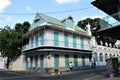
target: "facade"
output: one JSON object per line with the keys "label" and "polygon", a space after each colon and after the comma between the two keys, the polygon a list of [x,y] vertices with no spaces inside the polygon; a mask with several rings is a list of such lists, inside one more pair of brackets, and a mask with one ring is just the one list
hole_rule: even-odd
{"label": "facade", "polygon": [[78,69],[80,67],[88,66],[89,64],[89,60],[91,59],[92,55],[91,47],[90,44],[91,36],[87,35],[87,32],[82,29],[74,24],[74,21],[72,17],[70,16],[62,20],[59,20],[55,18],[39,13],[37,13],[29,31],[24,35],[23,42],[23,47],[22,51],[24,56],[25,56],[25,68],[26,70],[35,71],[40,71],[47,72],[55,70],[61,70],[66,71],[64,70],[69,70],[69,63],[72,62],[74,69]]}
{"label": "facade", "polygon": [[[93,51],[92,60],[95,61],[97,66],[105,66],[106,64],[105,60],[109,58],[111,58],[115,57],[119,59],[120,57],[120,49],[116,47],[116,48],[111,47],[113,46],[108,47],[106,43],[106,46],[101,45],[97,45],[97,42],[96,42],[94,37],[91,39],[93,43],[92,49]],[[120,44],[120,43],[119,42],[119,44]]]}

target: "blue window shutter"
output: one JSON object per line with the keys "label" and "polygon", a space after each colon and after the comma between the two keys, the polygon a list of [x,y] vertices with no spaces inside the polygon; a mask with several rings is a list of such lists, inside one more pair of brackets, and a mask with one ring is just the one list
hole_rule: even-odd
{"label": "blue window shutter", "polygon": [[33,56],[30,56],[30,70],[34,69],[33,68]]}
{"label": "blue window shutter", "polygon": [[44,33],[42,33],[41,36],[41,45],[44,45]]}
{"label": "blue window shutter", "polygon": [[59,69],[59,55],[58,54],[54,54],[54,69]]}
{"label": "blue window shutter", "polygon": [[28,70],[28,65],[27,56],[25,60],[26,62],[26,70]]}
{"label": "blue window shutter", "polygon": [[83,38],[79,39],[81,40],[81,49],[84,49],[84,42]]}
{"label": "blue window shutter", "polygon": [[72,20],[68,19],[67,22],[67,24],[69,28],[73,28],[73,24]]}
{"label": "blue window shutter", "polygon": [[68,47],[68,34],[64,34],[64,46],[67,47]]}
{"label": "blue window shutter", "polygon": [[69,55],[65,55],[65,70],[68,71],[69,69]]}
{"label": "blue window shutter", "polygon": [[38,35],[36,35],[35,38],[36,42],[35,45],[38,46]]}
{"label": "blue window shutter", "polygon": [[59,43],[58,32],[54,32],[54,46],[59,46]]}
{"label": "blue window shutter", "polygon": [[74,68],[77,69],[78,69],[78,59],[77,55],[74,55]]}
{"label": "blue window shutter", "polygon": [[73,35],[73,48],[74,48],[78,47],[76,45],[76,37],[77,36]]}
{"label": "blue window shutter", "polygon": [[38,69],[38,56],[36,54],[35,59],[35,71],[39,70]]}
{"label": "blue window shutter", "polygon": [[40,58],[40,69],[43,73],[44,69],[44,55],[41,55]]}
{"label": "blue window shutter", "polygon": [[35,47],[34,46],[34,37],[35,36],[31,37],[31,48]]}

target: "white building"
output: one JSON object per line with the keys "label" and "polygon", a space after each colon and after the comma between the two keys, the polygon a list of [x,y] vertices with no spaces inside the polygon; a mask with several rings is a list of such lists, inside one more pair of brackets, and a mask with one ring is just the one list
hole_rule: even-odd
{"label": "white building", "polygon": [[96,41],[94,36],[91,40],[92,40],[92,45],[93,43],[92,47],[93,51],[92,60],[95,61],[96,61],[96,65],[99,66],[105,66],[106,64],[105,60],[109,58],[116,57],[119,59],[120,57],[120,49],[116,48],[108,47],[106,43],[106,46],[99,45],[98,46]]}
{"label": "white building", "polygon": [[31,70],[38,71],[42,71],[61,70],[69,70],[69,63],[72,62],[74,66],[74,69],[78,69],[80,67],[88,66],[89,64],[89,60],[91,59],[92,53],[90,44],[91,36],[87,34],[87,32],[82,29],[74,24],[74,21],[72,17],[70,16],[62,20],[59,20],[55,18],[39,13],[37,13],[30,29],[25,35],[23,39],[24,40],[23,44],[23,49],[22,51],[25,56],[25,60],[26,66],[25,64],[26,70],[27,70],[33,71]]}

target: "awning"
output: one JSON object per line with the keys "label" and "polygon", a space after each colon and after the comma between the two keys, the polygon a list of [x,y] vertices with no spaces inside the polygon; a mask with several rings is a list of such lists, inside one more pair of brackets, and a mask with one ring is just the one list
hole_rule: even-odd
{"label": "awning", "polygon": [[109,27],[101,29],[98,31],[98,34],[109,36],[115,39],[116,39],[120,40],[120,25],[116,25],[116,26]]}

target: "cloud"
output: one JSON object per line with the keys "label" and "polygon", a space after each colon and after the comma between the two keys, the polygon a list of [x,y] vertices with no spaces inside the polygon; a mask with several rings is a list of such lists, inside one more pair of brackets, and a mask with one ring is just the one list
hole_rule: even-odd
{"label": "cloud", "polygon": [[11,16],[7,16],[5,20],[8,22],[11,22],[12,21],[12,17]]}
{"label": "cloud", "polygon": [[88,18],[94,19],[97,18],[102,18],[104,17],[99,15],[96,15],[92,16],[84,16],[79,20],[84,20]]}
{"label": "cloud", "polygon": [[30,6],[26,6],[26,8],[29,12],[31,9],[31,7]]}
{"label": "cloud", "polygon": [[57,3],[60,4],[72,3],[76,3],[81,0],[56,0]]}
{"label": "cloud", "polygon": [[4,9],[10,5],[11,5],[11,4],[10,0],[0,0],[0,13],[4,11]]}

